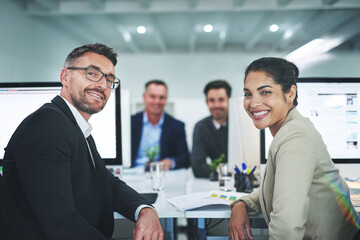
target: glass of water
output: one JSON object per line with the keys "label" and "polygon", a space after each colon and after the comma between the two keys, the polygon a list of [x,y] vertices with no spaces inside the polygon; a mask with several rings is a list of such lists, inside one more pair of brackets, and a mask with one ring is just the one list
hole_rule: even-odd
{"label": "glass of water", "polygon": [[150,165],[150,173],[152,186],[153,190],[158,191],[162,190],[164,188],[165,178],[165,167],[163,163],[159,162],[151,162]]}
{"label": "glass of water", "polygon": [[220,190],[225,191],[233,191],[234,189],[234,182],[233,175],[228,166],[226,163],[220,163],[218,167],[219,175],[219,186]]}

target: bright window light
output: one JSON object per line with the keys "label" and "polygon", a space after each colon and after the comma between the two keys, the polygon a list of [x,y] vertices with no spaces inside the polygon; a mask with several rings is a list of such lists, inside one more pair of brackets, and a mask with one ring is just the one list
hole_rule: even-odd
{"label": "bright window light", "polygon": [[324,40],[322,39],[315,39],[310,42],[304,45],[287,55],[286,58],[287,59],[291,61],[293,61],[296,59],[302,58],[308,56],[312,54],[317,55],[315,54],[320,54],[321,46],[322,44],[323,46]]}
{"label": "bright window light", "polygon": [[210,24],[208,24],[204,26],[203,30],[208,33],[212,32],[213,30],[213,26]]}
{"label": "bright window light", "polygon": [[322,54],[340,45],[344,40],[344,39],[340,37],[341,38],[331,38],[319,39],[315,39],[308,43],[304,45],[287,55],[286,58],[287,59],[291,61],[296,61],[294,60],[299,59],[311,56],[314,57],[314,56]]}
{"label": "bright window light", "polygon": [[129,42],[131,41],[131,37],[130,33],[126,32],[124,32],[123,36],[126,41]]}
{"label": "bright window light", "polygon": [[137,28],[137,32],[140,34],[142,34],[146,33],[146,27],[144,26],[138,26]]}
{"label": "bright window light", "polygon": [[277,32],[279,30],[279,26],[276,24],[272,24],[269,28],[270,31],[273,32]]}
{"label": "bright window light", "polygon": [[287,30],[284,34],[283,38],[286,39],[288,39],[292,37],[294,33],[293,30],[289,29],[290,30]]}

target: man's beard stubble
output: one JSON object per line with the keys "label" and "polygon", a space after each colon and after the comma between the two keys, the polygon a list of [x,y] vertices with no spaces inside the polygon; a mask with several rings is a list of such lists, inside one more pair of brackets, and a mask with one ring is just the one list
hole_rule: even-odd
{"label": "man's beard stubble", "polygon": [[75,107],[80,111],[85,112],[91,115],[99,112],[105,107],[107,100],[104,103],[100,108],[101,109],[96,109],[91,106],[91,105],[87,103],[86,98],[86,92],[90,90],[93,91],[95,91],[99,93],[105,98],[105,96],[104,92],[97,89],[84,89],[83,92],[83,94],[79,94],[80,96],[79,98],[73,94],[70,95],[70,97]]}

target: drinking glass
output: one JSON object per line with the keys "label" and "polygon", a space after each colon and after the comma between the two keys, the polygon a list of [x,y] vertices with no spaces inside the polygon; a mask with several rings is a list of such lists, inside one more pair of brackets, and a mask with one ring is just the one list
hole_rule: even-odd
{"label": "drinking glass", "polygon": [[150,173],[152,186],[153,190],[158,191],[162,190],[164,188],[165,178],[165,167],[163,163],[159,162],[151,162],[150,165]]}
{"label": "drinking glass", "polygon": [[234,187],[234,181],[232,173],[228,167],[229,166],[225,163],[220,163],[218,167],[219,175],[219,186],[220,190],[225,191],[233,191]]}

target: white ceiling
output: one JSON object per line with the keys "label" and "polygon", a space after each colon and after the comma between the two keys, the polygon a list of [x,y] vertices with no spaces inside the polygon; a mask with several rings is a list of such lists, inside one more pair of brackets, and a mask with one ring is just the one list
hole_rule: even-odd
{"label": "white ceiling", "polygon": [[[331,43],[329,50],[360,51],[360,0],[73,0],[16,0],[21,2],[24,10],[28,16],[50,25],[84,43],[93,42],[103,42],[115,48],[120,53],[131,53],[200,52],[262,52],[271,51],[289,53],[315,39],[321,38]],[[144,25],[148,30],[145,34],[140,35],[135,31],[138,25]],[[212,24],[214,28],[211,33],[205,33],[202,28],[206,24]],[[279,31],[275,33],[270,32],[268,27],[272,24],[279,25]]]}

